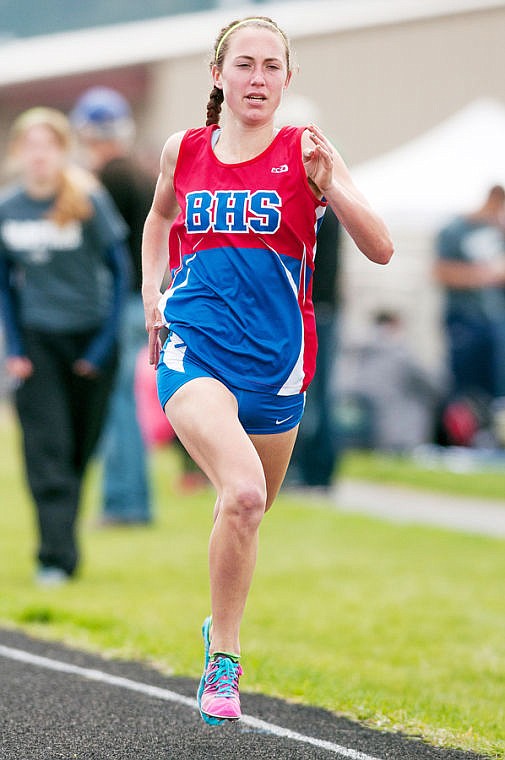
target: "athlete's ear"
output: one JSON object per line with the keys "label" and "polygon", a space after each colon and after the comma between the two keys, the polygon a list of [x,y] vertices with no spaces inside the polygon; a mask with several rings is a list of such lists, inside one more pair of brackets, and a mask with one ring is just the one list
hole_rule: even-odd
{"label": "athlete's ear", "polygon": [[216,87],[219,89],[222,89],[222,80],[221,73],[219,69],[216,64],[213,64],[211,69],[211,73],[214,85]]}
{"label": "athlete's ear", "polygon": [[287,89],[289,85],[292,78],[292,71],[289,71],[286,78],[284,86],[284,89]]}

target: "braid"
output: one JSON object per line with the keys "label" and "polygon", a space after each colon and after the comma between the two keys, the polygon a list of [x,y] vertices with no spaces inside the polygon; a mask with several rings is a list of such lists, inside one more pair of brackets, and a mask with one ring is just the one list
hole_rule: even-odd
{"label": "braid", "polygon": [[219,124],[219,120],[221,112],[221,105],[223,101],[223,93],[221,89],[214,87],[210,94],[207,106],[207,114],[206,127],[215,124]]}

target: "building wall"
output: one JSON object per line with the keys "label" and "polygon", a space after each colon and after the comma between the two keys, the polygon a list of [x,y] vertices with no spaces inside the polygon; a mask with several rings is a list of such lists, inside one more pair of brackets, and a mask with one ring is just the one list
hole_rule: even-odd
{"label": "building wall", "polygon": [[505,62],[505,8],[492,11],[484,11],[344,32],[315,40],[300,40],[297,45],[302,71],[297,86],[306,94],[312,93],[322,110],[325,126],[337,141],[350,164],[358,163],[407,141],[439,122],[468,102],[485,94],[505,101],[505,80],[503,73]]}

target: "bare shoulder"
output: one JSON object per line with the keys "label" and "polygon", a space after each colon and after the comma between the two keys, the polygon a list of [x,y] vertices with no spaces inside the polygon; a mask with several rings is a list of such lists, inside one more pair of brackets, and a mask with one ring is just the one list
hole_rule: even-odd
{"label": "bare shoulder", "polygon": [[160,161],[160,171],[156,185],[153,202],[153,210],[157,212],[162,217],[168,220],[173,219],[178,209],[174,187],[174,175],[181,143],[186,131],[182,131],[172,134],[167,140],[162,151]]}
{"label": "bare shoulder", "polygon": [[181,143],[183,138],[186,133],[186,129],[172,134],[166,141],[161,154],[160,167],[162,174],[168,175],[172,175],[176,165]]}

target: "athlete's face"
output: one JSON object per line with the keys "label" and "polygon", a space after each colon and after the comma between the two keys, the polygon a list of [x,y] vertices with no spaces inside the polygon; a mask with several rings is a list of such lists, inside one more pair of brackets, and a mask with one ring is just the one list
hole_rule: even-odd
{"label": "athlete's face", "polygon": [[29,184],[38,185],[49,185],[58,182],[62,171],[67,161],[67,152],[56,135],[50,127],[43,125],[34,125],[18,138],[15,152],[22,171]]}
{"label": "athlete's face", "polygon": [[283,92],[288,85],[291,76],[287,69],[286,50],[283,40],[278,33],[270,29],[255,27],[245,27],[236,31],[231,35],[221,71],[213,67],[214,84],[218,87],[222,88],[226,104],[236,117],[249,123],[261,123],[272,118],[281,101]]}

